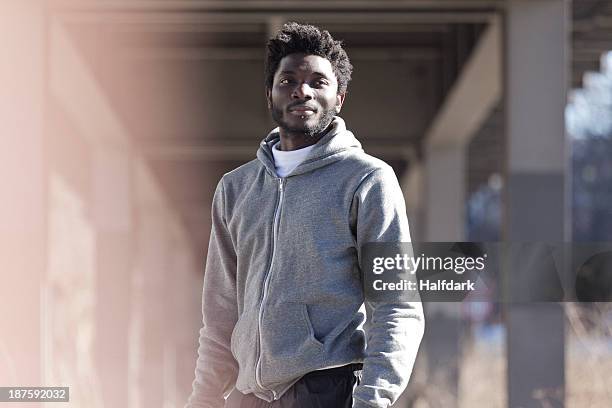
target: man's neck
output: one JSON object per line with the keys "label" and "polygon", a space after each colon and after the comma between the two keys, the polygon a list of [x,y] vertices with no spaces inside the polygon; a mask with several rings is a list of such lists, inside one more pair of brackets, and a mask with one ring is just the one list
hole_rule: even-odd
{"label": "man's neck", "polygon": [[302,133],[296,133],[288,132],[282,128],[279,130],[280,136],[280,141],[279,150],[284,151],[289,151],[301,149],[315,144],[322,138],[326,135],[331,128],[331,123],[326,129],[319,133],[312,136],[308,136]]}

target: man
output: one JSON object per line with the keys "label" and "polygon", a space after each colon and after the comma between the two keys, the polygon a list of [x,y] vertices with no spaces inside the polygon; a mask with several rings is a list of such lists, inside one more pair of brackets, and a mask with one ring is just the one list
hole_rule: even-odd
{"label": "man", "polygon": [[187,408],[256,407],[299,408],[386,407],[395,402],[407,384],[425,325],[420,302],[372,302],[364,297],[360,266],[361,247],[368,242],[407,242],[410,238],[403,197],[393,170],[387,164],[364,153],[360,144],[338,116],[344,101],[352,67],[341,43],[315,26],[288,23],[268,43],[266,70],[266,97],[271,114],[278,126],[262,141],[256,159],[224,175],[217,186],[213,201],[211,235],[203,288],[203,319],[195,380]]}

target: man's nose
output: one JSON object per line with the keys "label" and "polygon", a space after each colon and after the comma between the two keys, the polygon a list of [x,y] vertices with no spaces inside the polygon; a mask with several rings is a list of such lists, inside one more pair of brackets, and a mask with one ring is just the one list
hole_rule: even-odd
{"label": "man's nose", "polygon": [[294,90],[292,94],[293,97],[297,99],[312,99],[313,97],[313,90],[308,84],[304,82],[297,85]]}

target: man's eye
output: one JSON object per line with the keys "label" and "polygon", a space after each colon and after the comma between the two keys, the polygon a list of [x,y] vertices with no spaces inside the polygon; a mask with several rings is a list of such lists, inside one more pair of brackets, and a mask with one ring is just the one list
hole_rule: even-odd
{"label": "man's eye", "polygon": [[290,79],[284,78],[286,79],[281,79],[279,82],[279,83],[285,85],[283,84],[288,84],[290,83]]}

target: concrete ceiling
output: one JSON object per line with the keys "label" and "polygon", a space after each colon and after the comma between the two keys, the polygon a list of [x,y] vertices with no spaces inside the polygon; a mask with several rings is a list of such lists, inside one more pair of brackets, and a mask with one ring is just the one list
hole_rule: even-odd
{"label": "concrete ceiling", "polygon": [[[322,26],[344,41],[355,69],[343,115],[366,149],[391,163],[399,173],[406,165],[407,154],[412,149],[419,149],[422,138],[490,18],[497,13],[503,13],[504,0],[399,0],[391,1],[329,0],[323,1],[237,0],[215,1],[178,0],[169,1],[147,0],[84,0],[76,1],[54,0],[50,6],[71,32],[84,58],[133,138],[135,146],[148,160],[191,231],[196,248],[203,248],[208,236],[209,208],[212,190],[222,173],[253,158],[259,141],[272,126],[263,97],[263,61],[265,40],[282,22],[292,20],[314,23]],[[575,21],[572,39],[574,47],[573,76],[576,84],[585,69],[591,69],[601,51],[612,48],[612,6],[605,1],[583,0],[572,3]]]}

